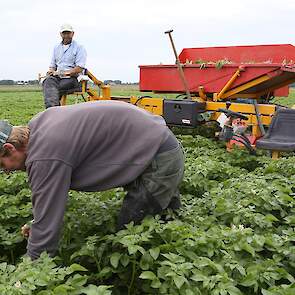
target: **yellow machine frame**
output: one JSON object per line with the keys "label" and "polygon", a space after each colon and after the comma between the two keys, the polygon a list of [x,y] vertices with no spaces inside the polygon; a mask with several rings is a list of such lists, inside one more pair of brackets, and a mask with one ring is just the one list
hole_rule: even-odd
{"label": "yellow machine frame", "polygon": [[[276,106],[271,104],[256,104],[257,108],[252,104],[230,102],[230,107],[226,102],[229,100],[233,101],[236,98],[245,98],[258,99],[276,89],[287,85],[295,81],[287,81],[273,89],[266,89],[258,93],[244,94],[242,92],[271,79],[269,75],[264,75],[240,86],[233,89],[230,89],[235,80],[236,80],[244,69],[239,68],[227,82],[220,92],[214,93],[212,98],[209,98],[206,94],[203,87],[199,87],[199,96],[192,96],[192,100],[205,103],[205,111],[210,112],[210,120],[216,120],[220,115],[219,109],[223,109],[227,108],[232,111],[241,113],[248,116],[247,125],[251,127],[251,135],[257,138],[262,136],[260,125],[269,126],[276,111]],[[152,113],[158,115],[163,115],[164,97],[139,97],[134,96],[128,97],[112,97],[110,86],[97,79],[90,71],[86,70],[86,74],[93,83],[100,88],[101,94],[96,90],[87,87],[87,80],[82,80],[81,82],[82,86],[81,91],[72,93],[74,95],[88,95],[85,100],[87,101],[100,100],[119,100],[131,103]],[[66,105],[67,99],[67,95],[63,95],[61,99],[61,104],[62,106]],[[277,158],[279,155],[279,151],[273,151],[273,158]]]}
{"label": "yellow machine frame", "polygon": [[[109,85],[105,85],[102,81],[98,80],[88,69],[85,74],[86,74],[93,83],[101,89],[101,96],[96,90],[87,87],[87,80],[82,80],[81,83],[82,84],[81,91],[71,93],[71,95],[88,95],[85,101],[102,100],[108,100],[112,99],[119,100],[123,100],[136,105],[154,114],[163,115],[163,104],[164,98],[158,97],[149,98],[149,97],[140,98],[133,96],[126,99],[126,97],[111,97],[111,89]],[[258,78],[234,89],[229,91],[227,91],[243,69],[238,69],[219,93],[214,93],[213,99],[209,99],[206,95],[202,87],[199,88],[199,97],[192,97],[192,100],[204,102],[206,103],[205,111],[212,112],[211,116],[211,120],[216,120],[220,115],[218,109],[227,107],[225,100],[229,98],[241,97],[245,97],[245,95],[237,94],[240,92],[257,85],[271,78],[266,75]],[[261,136],[254,105],[242,103],[236,103],[232,102],[229,109],[235,112],[239,112],[245,114],[248,118],[247,124],[252,126],[252,135],[257,137]],[[270,125],[272,118],[275,112],[276,106],[271,104],[258,104],[258,110],[262,125]],[[262,93],[256,93],[258,94],[247,95],[247,98],[252,98],[256,99],[261,97]],[[61,105],[64,106],[67,102],[67,95],[63,95],[61,99]]]}
{"label": "yellow machine frame", "polygon": [[[86,99],[87,101],[100,100],[110,100],[111,98],[111,90],[109,85],[105,85],[102,81],[98,80],[89,70],[85,70],[85,75],[97,86],[101,89],[101,95],[95,90],[91,88],[88,88],[87,85],[88,79],[85,79],[81,80],[81,91],[76,91],[72,93],[70,93],[70,95],[80,95],[84,97],[85,93],[86,94],[88,95]],[[67,103],[67,96],[68,94],[64,94],[61,98],[61,106],[65,106]]]}

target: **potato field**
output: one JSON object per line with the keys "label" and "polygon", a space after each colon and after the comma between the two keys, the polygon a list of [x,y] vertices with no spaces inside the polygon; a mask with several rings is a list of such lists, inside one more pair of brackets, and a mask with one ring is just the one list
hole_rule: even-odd
{"label": "potato field", "polygon": [[[223,143],[204,136],[202,129],[177,135],[184,148],[186,156],[185,177],[181,186],[182,208],[176,212],[166,211],[160,216],[145,218],[141,225],[129,224],[125,230],[115,231],[116,220],[124,194],[122,188],[99,193],[70,192],[58,256],[52,259],[44,252],[39,260],[33,261],[24,256],[26,249],[26,241],[20,233],[21,226],[32,219],[31,194],[25,173],[0,174],[0,295],[32,294],[37,295],[96,295],[146,295],[150,294],[193,295],[240,295],[244,294],[283,295],[295,295],[295,158],[293,153],[285,154],[278,160],[271,160],[266,152],[258,152],[258,156],[250,156],[247,151],[235,149],[232,153],[227,153]],[[33,115],[43,110],[42,93],[34,89],[30,91],[10,89],[0,90],[0,118],[9,120],[14,125],[26,124]]]}

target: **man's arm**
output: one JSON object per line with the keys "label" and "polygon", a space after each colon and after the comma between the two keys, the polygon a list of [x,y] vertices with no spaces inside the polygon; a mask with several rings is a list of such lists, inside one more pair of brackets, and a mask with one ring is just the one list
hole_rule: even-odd
{"label": "man's arm", "polygon": [[43,251],[47,251],[53,257],[58,247],[59,237],[63,222],[64,213],[71,181],[72,167],[61,161],[55,160],[34,161],[28,170],[30,184],[32,191],[32,199],[34,220],[31,229],[27,247],[27,254],[33,259],[38,258]]}
{"label": "man's arm", "polygon": [[52,55],[51,60],[47,74],[51,74],[55,72],[53,71],[56,71],[57,67],[56,62],[56,52],[55,54],[56,48],[54,48]]}
{"label": "man's arm", "polygon": [[65,75],[70,76],[76,76],[82,72],[86,65],[86,61],[87,55],[86,51],[83,46],[80,45],[78,48],[77,53],[75,59],[75,67],[72,69],[65,72]]}
{"label": "man's arm", "polygon": [[66,73],[63,73],[67,76],[76,76],[83,71],[83,68],[82,68],[78,66],[76,66],[76,67],[70,70],[64,72]]}
{"label": "man's arm", "polygon": [[75,62],[76,67],[78,67],[82,69],[84,69],[86,66],[87,53],[84,47],[80,45],[77,51]]}

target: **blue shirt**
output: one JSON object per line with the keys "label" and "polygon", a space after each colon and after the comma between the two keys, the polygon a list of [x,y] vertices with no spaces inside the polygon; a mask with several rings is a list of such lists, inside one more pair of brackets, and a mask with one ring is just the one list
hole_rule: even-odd
{"label": "blue shirt", "polygon": [[83,46],[77,43],[76,41],[72,40],[72,41],[69,47],[65,49],[63,44],[62,43],[62,42],[55,46],[53,53],[52,59],[50,65],[51,68],[55,68],[58,71],[64,71],[72,69],[78,66],[82,68],[85,68],[87,54],[86,51]]}

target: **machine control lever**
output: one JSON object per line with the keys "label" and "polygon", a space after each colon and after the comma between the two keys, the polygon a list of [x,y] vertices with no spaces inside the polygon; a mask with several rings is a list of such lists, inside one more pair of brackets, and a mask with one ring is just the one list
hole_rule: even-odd
{"label": "machine control lever", "polygon": [[186,79],[184,75],[183,68],[182,64],[181,64],[179,59],[178,56],[174,43],[172,36],[173,29],[172,31],[172,29],[164,32],[166,33],[164,34],[168,34],[176,60],[176,62],[180,76],[181,79],[186,92],[187,99],[191,100],[191,96]]}

